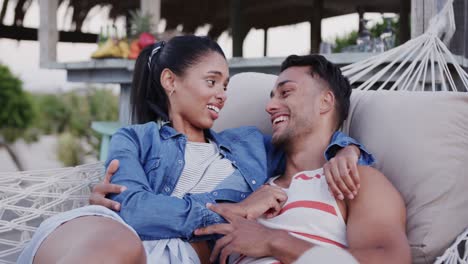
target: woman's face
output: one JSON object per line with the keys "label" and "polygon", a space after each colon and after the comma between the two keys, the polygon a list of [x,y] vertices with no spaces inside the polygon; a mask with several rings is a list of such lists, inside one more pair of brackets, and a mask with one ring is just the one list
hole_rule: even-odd
{"label": "woman's face", "polygon": [[226,88],[229,81],[229,71],[227,61],[223,56],[216,52],[210,52],[200,58],[198,62],[188,68],[183,76],[176,76],[174,83],[174,92],[170,97],[170,117],[174,125],[179,124],[183,124],[182,130],[193,129],[204,129],[211,128],[214,122],[218,117],[223,106],[226,100]]}

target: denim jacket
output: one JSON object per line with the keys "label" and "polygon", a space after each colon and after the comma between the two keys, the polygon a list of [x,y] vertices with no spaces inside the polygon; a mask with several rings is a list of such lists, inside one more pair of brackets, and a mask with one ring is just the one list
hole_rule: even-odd
{"label": "denim jacket", "polygon": [[[216,143],[221,155],[231,161],[236,171],[224,180],[212,192],[199,194],[187,194],[182,199],[170,196],[174,189],[184,167],[184,154],[187,137],[167,125],[160,128],[154,121],[146,124],[129,126],[121,129],[112,136],[106,168],[112,159],[117,159],[121,162],[119,168],[111,179],[112,183],[127,186],[127,191],[109,196],[121,204],[120,216],[131,226],[136,230],[142,240],[153,240],[169,238],[180,238],[186,240],[192,239],[194,229],[225,222],[222,217],[206,208],[206,203],[227,202],[239,202],[261,186],[269,177],[280,173],[284,170],[285,162],[284,153],[280,150],[273,147],[269,136],[264,136],[256,127],[244,127],[226,130],[220,133],[209,130],[205,130],[205,135]],[[358,142],[340,132],[333,134],[331,145],[326,150],[325,156],[328,160],[342,147],[352,144],[359,146],[361,150],[360,164],[367,165],[373,163],[374,159]]]}

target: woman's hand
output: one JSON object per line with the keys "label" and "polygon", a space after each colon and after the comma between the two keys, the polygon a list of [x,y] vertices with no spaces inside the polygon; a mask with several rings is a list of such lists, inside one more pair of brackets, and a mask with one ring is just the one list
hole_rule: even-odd
{"label": "woman's hand", "polygon": [[267,185],[263,185],[244,200],[238,203],[217,203],[216,206],[224,211],[228,211],[232,214],[236,215],[243,218],[254,220],[258,218],[263,215],[267,218],[271,218],[279,214],[283,206],[287,200],[287,196],[285,192],[280,188],[276,186]]}
{"label": "woman's hand", "polygon": [[244,212],[244,217],[248,219],[256,219],[264,214],[268,218],[272,218],[279,214],[283,206],[286,202],[288,198],[287,195],[280,187],[268,185],[263,185],[257,190],[245,199],[237,204],[237,205],[241,207]]}
{"label": "woman's hand", "polygon": [[119,211],[120,209],[120,203],[117,202],[110,199],[106,198],[106,195],[113,193],[118,194],[126,190],[126,187],[124,186],[113,184],[110,183],[110,179],[115,173],[119,167],[119,160],[112,160],[107,169],[106,174],[104,178],[102,183],[98,183],[98,184],[94,186],[91,194],[89,198],[89,203],[92,205],[100,205],[108,208],[112,210]]}
{"label": "woman's hand", "polygon": [[353,145],[349,145],[338,152],[335,157],[329,160],[323,167],[324,172],[330,189],[335,198],[342,200],[345,198],[352,199],[357,195],[360,187],[360,180],[357,165],[360,153],[359,148]]}

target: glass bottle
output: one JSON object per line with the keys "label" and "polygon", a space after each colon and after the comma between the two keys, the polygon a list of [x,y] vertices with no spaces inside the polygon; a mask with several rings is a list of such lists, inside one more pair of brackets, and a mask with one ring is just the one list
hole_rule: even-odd
{"label": "glass bottle", "polygon": [[360,18],[360,32],[358,32],[357,44],[359,52],[369,52],[372,50],[371,35],[370,31],[366,28],[367,20],[362,18],[361,20]]}
{"label": "glass bottle", "polygon": [[392,28],[392,18],[387,18],[389,17],[383,19],[385,19],[386,26],[380,37],[382,41],[384,44],[385,50],[388,50],[394,47],[395,47],[395,36],[394,32]]}

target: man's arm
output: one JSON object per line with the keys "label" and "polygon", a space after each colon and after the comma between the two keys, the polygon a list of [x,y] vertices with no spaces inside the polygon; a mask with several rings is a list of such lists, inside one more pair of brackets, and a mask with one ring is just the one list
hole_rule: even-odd
{"label": "man's arm", "polygon": [[347,239],[350,253],[361,263],[411,263],[411,256],[410,249],[406,235],[406,212],[404,202],[398,191],[393,186],[386,178],[383,174],[372,168],[368,167],[359,167],[361,178],[361,188],[360,193],[357,198],[348,202]]}

